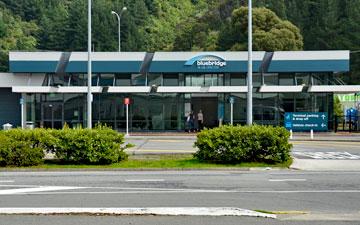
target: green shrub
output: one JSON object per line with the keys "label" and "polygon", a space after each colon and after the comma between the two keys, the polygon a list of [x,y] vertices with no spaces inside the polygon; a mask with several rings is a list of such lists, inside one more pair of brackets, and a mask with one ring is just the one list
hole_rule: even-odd
{"label": "green shrub", "polygon": [[66,128],[61,130],[57,130],[55,134],[59,140],[59,144],[56,148],[56,157],[64,162],[80,164],[109,164],[119,162],[127,158],[127,154],[123,151],[130,146],[123,146],[124,142],[124,135],[117,132],[107,127],[98,126],[94,129],[70,129]]}
{"label": "green shrub", "polygon": [[35,166],[43,163],[44,153],[43,149],[35,145],[31,138],[32,134],[31,132],[24,132],[19,129],[15,129],[10,131],[2,131],[0,134],[0,166]]}
{"label": "green shrub", "polygon": [[205,129],[197,135],[197,140],[194,145],[198,147],[198,151],[193,155],[198,159],[202,161],[211,161],[221,163],[261,162],[272,163],[276,163],[285,162],[290,159],[290,151],[292,146],[288,141],[290,134],[285,128],[268,126],[252,125],[254,126],[224,126],[212,129]]}
{"label": "green shrub", "polygon": [[127,154],[123,151],[131,145],[124,145],[124,135],[117,132],[107,127],[99,126],[94,129],[73,129],[65,128],[61,130],[47,129],[38,129],[30,130],[14,129],[7,131],[0,131],[0,166],[30,166],[42,164],[45,154],[50,152],[54,153],[60,162],[80,164],[109,164],[119,162],[127,158]]}

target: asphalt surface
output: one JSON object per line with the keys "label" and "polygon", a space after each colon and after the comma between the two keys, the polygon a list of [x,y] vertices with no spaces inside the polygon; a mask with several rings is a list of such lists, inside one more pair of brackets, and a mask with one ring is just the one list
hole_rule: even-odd
{"label": "asphalt surface", "polygon": [[359,223],[355,221],[282,221],[269,219],[229,217],[169,217],[141,216],[133,217],[129,216],[113,217],[109,216],[109,217],[67,216],[0,216],[1,225],[80,225],[185,225],[193,224],[198,225],[252,225],[256,224],[257,225],[358,225]]}
{"label": "asphalt surface", "polygon": [[[227,217],[180,216],[175,217],[169,216],[100,216],[0,216],[0,224],[50,224],[54,225],[59,224],[148,224],[153,225],[170,224],[174,225],[181,224],[281,224],[287,225],[310,224],[329,225],[360,224],[360,170],[349,172],[274,170],[244,171],[145,171],[133,172],[129,171],[39,172],[0,172],[0,208],[21,207],[37,208],[44,207],[134,207],[138,208],[151,207],[235,207],[253,210],[262,210],[286,213],[279,215],[277,220],[269,219],[227,216]],[[137,145],[128,152],[134,154],[189,153],[197,151],[193,146],[194,138],[187,139],[155,137],[157,138],[133,139],[128,141]],[[292,140],[294,157],[308,158],[295,153],[302,153],[319,155],[333,153],[347,153],[354,156],[360,156],[359,142],[327,141],[312,141]],[[317,160],[331,160],[337,164],[336,158],[326,158]],[[294,214],[294,211],[306,214]],[[350,156],[347,160],[352,160]]]}
{"label": "asphalt surface", "polygon": [[[144,172],[107,171],[97,172],[2,172],[0,178],[0,207],[151,207],[236,207],[254,210],[281,211],[304,211],[313,213],[348,214],[355,214],[360,212],[360,172],[312,172],[290,171],[284,171],[164,171]],[[50,186],[56,189],[46,189]],[[24,193],[17,191],[25,189]]]}

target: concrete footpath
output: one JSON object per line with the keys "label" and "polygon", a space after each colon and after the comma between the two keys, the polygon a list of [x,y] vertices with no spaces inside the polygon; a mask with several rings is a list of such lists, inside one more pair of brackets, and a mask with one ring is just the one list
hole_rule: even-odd
{"label": "concrete footpath", "polygon": [[[339,133],[328,132],[324,132],[314,133],[314,137],[312,140],[309,133],[301,132],[294,132],[292,140],[301,141],[326,141],[349,142],[360,142],[360,133],[338,132]],[[157,133],[155,132],[143,132],[141,133],[130,133],[130,136],[126,137],[126,139],[131,140],[157,139],[168,140],[196,140],[196,133],[174,132]]]}
{"label": "concrete footpath", "polygon": [[311,171],[360,171],[360,160],[327,160],[305,159],[301,159],[294,158],[293,163],[290,167],[290,169],[300,170]]}
{"label": "concrete footpath", "polygon": [[[312,171],[360,171],[360,133],[314,133],[314,139],[310,139],[310,133],[294,133],[291,143],[293,144],[292,155],[295,159],[290,169]],[[129,155],[157,154],[189,154],[194,153],[198,150],[193,146],[196,139],[196,133],[187,134],[179,133],[135,133],[125,139],[136,146],[126,151]]]}

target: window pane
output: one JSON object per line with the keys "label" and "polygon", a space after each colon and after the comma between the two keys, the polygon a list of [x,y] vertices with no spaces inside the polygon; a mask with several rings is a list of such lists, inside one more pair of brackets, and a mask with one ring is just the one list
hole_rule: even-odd
{"label": "window pane", "polygon": [[231,74],[231,78],[230,83],[231,81],[231,86],[241,86],[246,85],[246,81],[245,76],[247,75],[243,74]]}
{"label": "window pane", "polygon": [[146,75],[140,74],[132,74],[132,85],[135,86],[145,86],[146,84]]}
{"label": "window pane", "polygon": [[204,86],[204,76],[198,75],[192,75],[192,85],[190,86]]}
{"label": "window pane", "polygon": [[205,81],[204,86],[208,87],[209,86],[213,86],[212,74],[205,74],[204,76],[203,74]]}
{"label": "window pane", "polygon": [[294,85],[294,75],[290,74],[279,74],[279,85]]}
{"label": "window pane", "polygon": [[129,74],[116,74],[116,77],[115,86],[131,86],[131,75]]}
{"label": "window pane", "polygon": [[100,78],[99,86],[113,86],[114,80],[114,74],[102,74],[101,73]]}
{"label": "window pane", "polygon": [[149,82],[148,80],[149,86],[155,85],[160,86],[162,83],[162,78],[161,74],[150,74],[148,78]]}
{"label": "window pane", "polygon": [[220,86],[224,86],[224,74],[218,74],[217,79],[217,85]]}
{"label": "window pane", "polygon": [[264,81],[266,85],[278,85],[278,74],[264,74]]}
{"label": "window pane", "polygon": [[310,78],[309,74],[297,74],[295,75],[296,79],[296,85],[309,85]]}
{"label": "window pane", "polygon": [[86,81],[84,77],[84,74],[71,74],[71,86],[84,86],[86,85]]}
{"label": "window pane", "polygon": [[163,74],[163,85],[166,86],[179,86],[178,78],[178,74]]}

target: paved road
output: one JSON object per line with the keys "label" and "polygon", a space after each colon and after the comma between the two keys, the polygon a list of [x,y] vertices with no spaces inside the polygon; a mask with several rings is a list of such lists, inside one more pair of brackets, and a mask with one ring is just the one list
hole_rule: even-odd
{"label": "paved road", "polygon": [[118,217],[106,217],[68,216],[0,216],[1,225],[192,225],[190,224],[199,225],[276,225],[358,225],[358,221],[283,221],[268,219],[249,218],[229,217],[172,217],[168,216],[164,217],[147,216],[139,217],[124,216]]}
{"label": "paved road", "polygon": [[[234,207],[256,210],[279,211],[301,211],[309,212],[302,220],[313,220],[313,216],[326,214],[338,218],[360,222],[360,178],[360,172],[305,172],[284,170],[286,171],[165,171],[151,172],[147,171],[139,172],[112,171],[84,172],[3,172],[0,176],[0,208],[37,207],[135,207]],[[234,221],[243,221],[242,218],[223,218],[230,221],[218,224],[235,224]],[[289,219],[294,222],[282,224],[296,224],[294,215],[289,215],[281,219]],[[141,219],[130,217],[129,222],[133,219],[142,224]],[[152,224],[157,224],[157,216]],[[251,219],[243,219],[250,224]],[[265,219],[261,219],[258,224],[262,224]],[[0,217],[8,220],[12,217]],[[183,217],[184,222],[189,218]],[[158,219],[167,221],[165,218]]]}
{"label": "paved road", "polygon": [[[360,224],[360,171],[348,172],[327,172],[283,170],[279,171],[168,171],[146,172],[105,171],[91,172],[1,172],[0,177],[0,208],[11,207],[27,207],[31,208],[46,207],[134,207],[138,208],[149,207],[236,207],[254,210],[258,209],[270,211],[302,211],[308,213],[303,215],[290,214],[280,215],[278,220],[241,217],[218,217],[180,216],[176,217],[166,216],[132,216],[110,217],[82,216],[0,216],[0,224],[34,224],[38,225],[47,224],[84,224],[88,225],[117,224],[148,224],[153,225],[170,224],[174,225],[181,224],[280,224],[289,225],[308,224],[325,225]],[[328,161],[338,162],[336,157],[348,157],[345,162],[358,162],[350,157],[360,155],[359,143],[353,142],[344,142],[304,141],[294,140],[293,156],[300,158],[307,158],[323,156]],[[164,153],[187,153],[194,152],[193,139],[154,138],[156,139],[130,140],[138,146],[129,152],[135,154]],[[333,154],[347,152],[350,156]]]}

